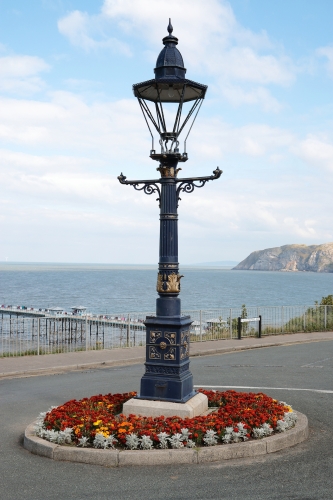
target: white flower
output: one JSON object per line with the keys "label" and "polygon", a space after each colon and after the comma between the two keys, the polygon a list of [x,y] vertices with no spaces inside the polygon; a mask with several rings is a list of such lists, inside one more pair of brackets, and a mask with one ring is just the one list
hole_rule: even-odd
{"label": "white flower", "polygon": [[96,433],[93,443],[94,448],[104,448],[105,439],[104,435],[100,433]]}
{"label": "white flower", "polygon": [[290,428],[294,426],[297,420],[297,414],[294,412],[286,412],[284,415],[284,420],[287,421],[290,427]]}
{"label": "white flower", "polygon": [[169,434],[168,434],[165,432],[160,432],[157,436],[159,440],[159,447],[162,449],[167,449],[168,447],[168,442]]}
{"label": "white flower", "polygon": [[252,433],[253,437],[257,439],[259,439],[270,436],[273,432],[273,428],[267,423],[265,423],[260,426],[261,427],[253,428]]}
{"label": "white flower", "polygon": [[190,433],[188,429],[189,428],[182,428],[181,431],[181,433],[184,439],[182,440],[187,441],[190,439]]}
{"label": "white flower", "polygon": [[89,443],[89,439],[86,437],[81,437],[83,438],[79,438],[79,441],[78,446],[85,447],[87,447]]}
{"label": "white flower", "polygon": [[115,437],[114,434],[110,434],[105,440],[104,448],[106,449],[109,448],[114,448],[114,443],[118,441]]}
{"label": "white flower", "polygon": [[140,440],[140,445],[141,449],[146,449],[144,450],[152,449],[153,445],[153,442],[149,436],[143,435],[141,439]]}
{"label": "white flower", "polygon": [[50,430],[46,430],[45,435],[44,434],[45,439],[51,442],[56,443],[58,442],[59,434],[59,432],[58,431]]}
{"label": "white flower", "polygon": [[196,444],[192,439],[188,439],[186,446],[188,448],[193,448],[197,445]]}
{"label": "white flower", "polygon": [[279,432],[284,432],[289,429],[295,426],[296,420],[297,422],[297,417],[296,413],[292,412],[286,412],[285,414],[284,412],[284,416],[283,420],[278,420],[276,430]]}
{"label": "white flower", "polygon": [[231,426],[225,428],[225,433],[222,439],[222,440],[225,444],[229,444],[232,441],[233,427],[229,427]]}
{"label": "white flower", "polygon": [[139,437],[134,433],[129,433],[131,434],[126,435],[126,447],[132,450],[136,449],[139,447],[140,441]]}
{"label": "white flower", "polygon": [[184,442],[184,438],[183,434],[178,433],[174,433],[169,439],[168,437],[171,446],[173,449],[177,449],[182,448],[184,447],[183,440]]}
{"label": "white flower", "polygon": [[93,442],[93,446],[96,448],[104,448],[102,449],[114,448],[114,442],[117,442],[117,440],[112,433],[107,439],[102,433],[96,433],[95,438]]}
{"label": "white flower", "polygon": [[36,425],[34,427],[34,431],[37,436],[42,437],[43,437],[43,435],[45,431],[45,430],[42,424],[38,423],[36,423]]}
{"label": "white flower", "polygon": [[226,427],[224,436],[223,436],[222,440],[225,444],[232,443],[236,443],[240,441],[245,441],[248,439],[247,434],[248,432],[245,426],[246,425],[241,422],[240,422],[234,427]]}
{"label": "white flower", "polygon": [[276,428],[277,432],[284,432],[289,428],[288,423],[284,420],[279,420],[278,419]]}
{"label": "white flower", "polygon": [[60,431],[59,433],[58,440],[58,444],[70,444],[72,441],[72,437],[73,429],[71,428],[65,428],[64,431]]}
{"label": "white flower", "polygon": [[208,446],[212,446],[217,444],[218,440],[216,436],[217,433],[211,429],[210,429],[208,430],[207,430],[203,438],[204,443]]}

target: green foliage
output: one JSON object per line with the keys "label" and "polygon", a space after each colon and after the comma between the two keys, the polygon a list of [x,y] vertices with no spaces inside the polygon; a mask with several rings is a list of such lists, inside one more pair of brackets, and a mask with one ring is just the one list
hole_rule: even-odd
{"label": "green foliage", "polygon": [[333,295],[329,295],[325,297],[322,297],[322,299],[320,303],[320,305],[333,305]]}
{"label": "green foliage", "polygon": [[230,322],[225,322],[222,317],[218,317],[219,322],[212,323],[212,326],[206,330],[206,334],[202,336],[205,337],[208,339],[219,339],[228,338],[229,332],[229,326]]}
{"label": "green foliage", "polygon": [[[242,304],[241,309],[241,319],[246,319],[248,316],[246,306],[245,304]],[[241,334],[243,335],[248,333],[249,325],[249,323],[241,323]]]}

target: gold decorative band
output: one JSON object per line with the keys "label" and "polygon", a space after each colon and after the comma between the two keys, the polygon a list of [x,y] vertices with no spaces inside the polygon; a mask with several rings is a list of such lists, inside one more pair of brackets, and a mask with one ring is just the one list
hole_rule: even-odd
{"label": "gold decorative band", "polygon": [[184,275],[177,274],[173,272],[174,273],[168,274],[169,275],[165,274],[158,273],[157,284],[157,292],[160,293],[179,293],[180,291],[180,281],[183,276]]}
{"label": "gold decorative band", "polygon": [[170,177],[172,178],[177,177],[178,172],[183,169],[179,168],[175,169],[176,168],[172,167],[160,165],[156,170],[160,172],[162,178]]}

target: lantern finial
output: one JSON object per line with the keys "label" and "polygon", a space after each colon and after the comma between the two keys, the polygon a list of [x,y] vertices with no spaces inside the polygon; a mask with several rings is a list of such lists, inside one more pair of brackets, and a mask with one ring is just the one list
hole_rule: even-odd
{"label": "lantern finial", "polygon": [[167,28],[167,29],[169,33],[169,35],[170,37],[173,31],[173,27],[171,23],[171,18],[169,18],[169,24]]}

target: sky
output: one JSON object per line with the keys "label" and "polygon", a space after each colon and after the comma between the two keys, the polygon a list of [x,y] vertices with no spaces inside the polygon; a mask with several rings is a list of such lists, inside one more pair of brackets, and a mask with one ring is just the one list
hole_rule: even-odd
{"label": "sky", "polygon": [[280,0],[274,3],[263,0],[25,0],[0,0],[0,262],[52,262],[153,264],[158,262],[159,212],[156,198],[119,184],[116,177],[122,172],[130,179],[157,179],[156,163],[149,158],[150,136],[132,89],[132,84],[153,78],[153,72],[170,16],[187,71],[187,78],[208,85],[208,91],[187,143],[188,160],[179,176],[207,176],[218,166],[224,171],[221,178],[183,196],[179,208],[179,259],[182,264],[225,260],[240,261],[253,251],[293,243],[314,245],[333,241],[332,213],[333,145],[333,2],[329,0]]}

